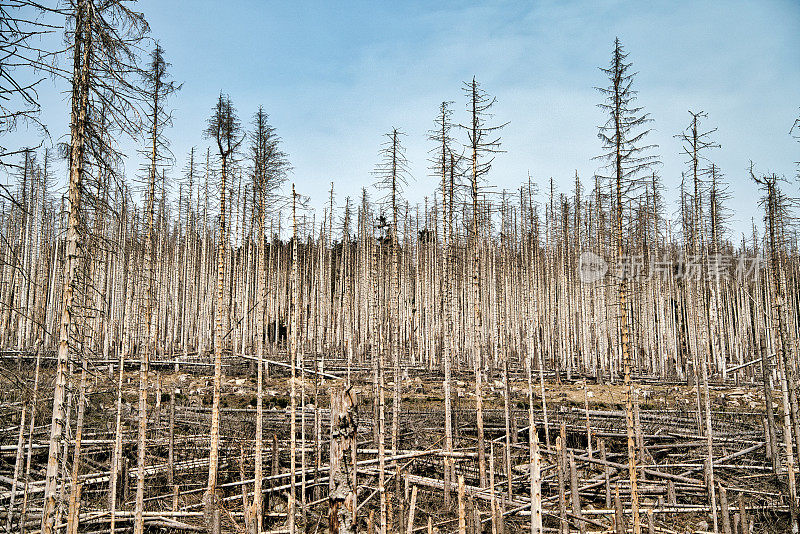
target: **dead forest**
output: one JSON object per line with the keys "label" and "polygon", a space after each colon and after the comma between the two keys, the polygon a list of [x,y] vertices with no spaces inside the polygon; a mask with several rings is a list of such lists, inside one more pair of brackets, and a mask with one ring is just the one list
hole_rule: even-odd
{"label": "dead forest", "polygon": [[[681,177],[659,175],[659,148],[647,142],[653,118],[644,109],[631,59],[619,39],[610,44],[610,61],[598,70],[597,100],[609,120],[597,127],[597,175],[572,178],[573,187],[560,192],[551,178],[523,176],[514,190],[492,188],[494,158],[502,157],[503,118],[491,93],[473,77],[430,114],[429,175],[411,180],[402,130],[394,128],[376,142],[376,165],[359,198],[338,198],[334,179],[327,192],[312,191],[293,170],[266,107],[239,113],[230,96],[221,91],[203,132],[172,132],[172,103],[181,97],[164,49],[150,36],[145,17],[128,1],[71,0],[53,7],[17,0],[1,6],[3,62],[15,68],[0,71],[0,140],[5,147],[22,123],[42,128],[34,83],[25,83],[24,72],[44,72],[69,89],[70,121],[65,143],[0,149],[0,163],[7,178],[0,202],[0,531],[33,534],[143,532],[274,533],[569,533],[798,532],[797,456],[800,444],[800,266],[793,181],[752,168],[727,171],[758,186],[760,214],[749,235],[733,236],[727,179],[713,161],[717,145],[713,117],[691,110],[676,138],[687,164]],[[197,148],[179,158],[170,152],[169,137],[197,137]],[[137,145],[141,169],[123,168],[122,138]],[[37,35],[66,35],[63,51],[37,49]],[[410,204],[404,193],[411,187],[429,191],[424,204]],[[679,206],[667,206],[665,191],[680,188]],[[308,208],[311,194],[325,199],[321,212]],[[800,118],[788,134],[800,136]]]}

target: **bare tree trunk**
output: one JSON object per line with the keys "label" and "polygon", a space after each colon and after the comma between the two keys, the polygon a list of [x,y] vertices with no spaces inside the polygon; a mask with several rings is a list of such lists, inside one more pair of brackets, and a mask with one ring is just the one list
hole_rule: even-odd
{"label": "bare tree trunk", "polygon": [[[31,403],[31,413],[29,430],[28,435],[26,464],[25,468],[23,492],[23,499],[19,521],[19,531],[24,534],[27,515],[28,493],[32,460],[33,439],[34,435],[37,409],[38,393],[42,344],[41,333],[37,339],[35,373],[33,397]],[[39,313],[40,317],[44,314]]]}
{"label": "bare tree trunk", "polygon": [[295,534],[296,494],[296,372],[298,349],[298,334],[300,306],[298,243],[297,221],[296,210],[297,196],[293,183],[292,190],[292,208],[293,230],[292,255],[292,294],[291,325],[290,356],[291,365],[290,406],[290,486],[288,520],[289,534]]}
{"label": "bare tree trunk", "polygon": [[217,265],[216,307],[215,314],[214,347],[214,366],[213,395],[210,438],[209,474],[207,491],[204,496],[204,508],[207,526],[211,534],[217,534],[220,527],[218,521],[219,516],[216,492],[219,456],[220,422],[221,366],[225,309],[224,290],[226,258],[226,193],[227,157],[222,157],[222,163],[220,197],[220,224]]}
{"label": "bare tree trunk", "polygon": [[66,257],[64,267],[64,278],[58,352],[47,470],[45,481],[44,507],[42,515],[42,534],[53,534],[53,514],[56,508],[56,491],[58,464],[58,453],[66,419],[64,411],[67,377],[67,364],[69,359],[71,328],[73,321],[74,288],[77,284],[77,270],[79,258],[79,233],[86,125],[91,57],[91,16],[87,11],[85,3],[78,3],[76,10],[72,101],[69,201],[69,220],[67,232]]}
{"label": "bare tree trunk", "polygon": [[76,432],[74,440],[71,482],[71,487],[67,528],[67,533],[77,533],[78,523],[78,509],[80,500],[80,488],[79,475],[81,460],[81,453],[82,439],[86,400],[86,383],[87,363],[85,352],[82,358],[82,367],[80,379],[78,409],[76,425]]}
{"label": "bare tree trunk", "polygon": [[357,432],[355,413],[357,403],[354,391],[337,386],[333,386],[331,392],[331,421],[329,503],[329,533],[355,534],[356,530],[355,515],[355,493],[349,483],[349,474],[344,464],[347,460],[349,453],[355,445]]}
{"label": "bare tree trunk", "polygon": [[543,534],[542,507],[540,455],[537,429],[534,422],[533,397],[533,387],[532,372],[533,360],[530,352],[527,361],[527,371],[529,398],[529,408],[528,412],[529,418],[529,443],[531,476],[530,487],[531,511],[531,534]]}
{"label": "bare tree trunk", "polygon": [[22,404],[22,408],[19,421],[19,427],[14,469],[9,504],[7,510],[6,531],[10,534],[12,526],[14,512],[14,508],[18,482],[22,464],[23,453],[24,435],[26,426],[27,408],[27,403],[23,397]]}

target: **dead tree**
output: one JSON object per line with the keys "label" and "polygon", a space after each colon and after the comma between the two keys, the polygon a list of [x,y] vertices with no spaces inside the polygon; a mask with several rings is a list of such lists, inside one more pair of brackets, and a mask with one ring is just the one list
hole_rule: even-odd
{"label": "dead tree", "polygon": [[766,212],[765,219],[768,235],[767,240],[773,304],[776,318],[778,334],[778,359],[781,372],[781,385],[783,398],[784,418],[783,433],[786,457],[787,481],[790,505],[790,512],[793,532],[798,530],[798,497],[796,485],[795,463],[792,434],[797,425],[798,412],[796,393],[797,382],[795,372],[796,357],[793,350],[794,344],[790,342],[786,314],[784,268],[782,264],[781,249],[783,248],[782,225],[786,217],[788,199],[779,191],[777,175],[757,177],[751,167],[751,178],[761,187],[766,196],[761,200]]}
{"label": "dead tree", "polygon": [[696,113],[689,111],[692,118],[690,126],[679,137],[684,143],[683,151],[689,158],[693,182],[692,213],[692,245],[695,261],[700,261],[699,279],[694,281],[695,308],[703,310],[704,323],[701,329],[703,352],[695,361],[699,364],[704,396],[705,426],[708,460],[708,484],[709,502],[711,507],[714,531],[718,532],[718,519],[716,505],[716,486],[713,467],[713,436],[708,379],[710,363],[713,359],[711,336],[710,315],[711,300],[707,281],[708,249],[704,245],[704,233],[702,229],[702,198],[701,183],[704,173],[701,166],[706,150],[718,147],[709,137],[717,130],[701,131],[699,127],[699,120],[707,116],[702,112]]}
{"label": "dead tree", "polygon": [[[609,118],[599,129],[598,136],[605,152],[597,158],[607,162],[606,167],[610,172],[609,176],[613,183],[614,199],[614,220],[616,251],[619,261],[624,261],[626,250],[624,235],[624,201],[630,202],[635,191],[638,176],[658,162],[657,157],[650,153],[655,146],[643,144],[643,140],[650,131],[646,126],[652,120],[643,108],[635,106],[636,94],[632,87],[635,73],[631,71],[631,63],[626,61],[627,55],[617,37],[609,67],[600,70],[609,77],[609,87],[597,88],[605,98],[599,107],[608,113]],[[636,474],[636,461],[634,444],[632,403],[633,389],[631,378],[630,336],[628,312],[628,273],[621,272],[618,282],[618,299],[620,342],[623,362],[624,382],[626,389],[627,434],[633,522],[635,534],[640,532]]]}
{"label": "dead tree", "polygon": [[[347,465],[352,455],[352,450],[356,447],[357,425],[357,402],[355,392],[350,388],[345,389],[337,385],[331,387],[331,421],[330,444],[329,511],[329,533],[353,534],[356,532],[355,517],[355,488],[351,486]],[[353,465],[354,471],[357,466]]]}
{"label": "dead tree", "polygon": [[243,140],[239,121],[229,96],[221,93],[209,119],[205,135],[216,142],[221,165],[220,174],[220,209],[219,236],[217,263],[217,278],[214,341],[214,386],[210,436],[211,436],[208,485],[204,498],[204,510],[207,524],[210,532],[219,533],[219,513],[217,509],[216,497],[219,445],[220,399],[223,333],[225,309],[224,290],[226,259],[226,198],[227,178],[237,150]]}
{"label": "dead tree", "polygon": [[[401,377],[400,372],[402,348],[400,336],[402,319],[401,315],[400,268],[400,243],[398,229],[398,215],[402,199],[402,193],[408,178],[408,166],[400,139],[403,133],[394,127],[387,135],[380,152],[381,159],[374,172],[379,181],[376,185],[383,190],[384,196],[381,200],[391,211],[391,225],[389,229],[388,242],[392,260],[389,280],[390,288],[388,299],[390,338],[389,342],[392,358],[394,387],[393,388],[391,449],[393,457],[397,455],[399,438],[399,424],[401,396]],[[400,476],[395,476],[395,496],[397,500],[399,524],[402,525],[404,515],[400,493]],[[397,463],[393,462],[393,469],[397,469]],[[403,530],[401,525],[398,530]]]}
{"label": "dead tree", "polygon": [[124,1],[120,0],[98,4],[93,0],[78,0],[69,7],[68,19],[70,23],[68,37],[72,41],[71,108],[69,159],[69,216],[67,230],[58,351],[43,512],[42,517],[42,534],[52,534],[54,526],[59,451],[66,421],[65,408],[68,366],[76,315],[74,298],[78,286],[80,262],[85,252],[82,242],[86,235],[86,225],[83,201],[91,182],[90,169],[112,172],[118,156],[106,132],[97,124],[90,124],[90,118],[108,113],[115,127],[128,135],[138,131],[138,116],[135,105],[138,92],[128,76],[137,72],[135,48],[149,29],[142,15],[129,9]]}
{"label": "dead tree", "polygon": [[474,77],[471,81],[463,83],[463,89],[468,101],[467,108],[470,115],[469,123],[461,126],[467,133],[468,142],[467,147],[471,154],[471,170],[470,179],[471,201],[472,291],[472,339],[473,365],[475,376],[477,441],[478,449],[478,467],[481,487],[487,487],[483,420],[482,381],[482,357],[483,343],[481,301],[481,262],[480,221],[482,216],[479,207],[479,192],[481,188],[480,182],[489,173],[495,154],[501,152],[499,132],[507,123],[489,127],[485,122],[491,115],[491,110],[496,101],[495,97],[490,97],[480,86]]}
{"label": "dead tree", "polygon": [[252,121],[251,143],[250,150],[252,159],[251,164],[252,187],[256,200],[256,209],[254,213],[257,229],[257,316],[256,320],[258,361],[257,378],[257,387],[255,455],[255,472],[254,495],[251,507],[248,511],[251,532],[258,533],[262,532],[263,510],[262,500],[263,446],[263,377],[265,344],[267,336],[266,309],[267,294],[265,221],[267,209],[271,207],[277,190],[285,180],[288,164],[285,153],[279,147],[280,140],[274,128],[268,122],[268,115],[260,107]]}
{"label": "dead tree", "polygon": [[147,427],[147,398],[149,366],[156,349],[158,331],[154,315],[155,300],[157,296],[155,230],[154,226],[156,185],[159,175],[158,169],[171,160],[167,141],[163,134],[164,130],[171,122],[170,114],[166,108],[166,99],[180,87],[170,80],[167,72],[168,64],[164,58],[163,50],[157,42],[150,56],[150,64],[144,75],[149,133],[147,154],[149,163],[146,169],[146,194],[147,233],[145,244],[146,294],[145,314],[146,334],[145,349],[140,355],[139,414],[139,437],[137,461],[137,479],[135,533],[142,534],[144,530],[143,520]]}
{"label": "dead tree", "polygon": [[[429,132],[429,139],[437,145],[431,149],[432,170],[440,181],[442,204],[443,260],[442,272],[444,288],[441,306],[444,314],[444,329],[442,339],[442,356],[444,411],[444,446],[447,453],[453,452],[452,414],[452,361],[455,344],[453,338],[453,286],[451,282],[453,257],[452,186],[456,172],[453,150],[454,141],[451,136],[452,126],[452,102],[445,101],[441,103],[435,123],[435,129]],[[451,484],[454,480],[453,459],[447,456],[444,460],[445,508],[451,508]]]}
{"label": "dead tree", "polygon": [[296,416],[297,400],[296,396],[298,356],[299,352],[299,336],[301,305],[301,300],[299,265],[299,238],[297,212],[298,196],[292,183],[292,231],[291,294],[290,319],[291,317],[289,354],[291,371],[290,398],[290,487],[288,513],[288,526],[290,534],[294,534],[296,530],[296,451]]}

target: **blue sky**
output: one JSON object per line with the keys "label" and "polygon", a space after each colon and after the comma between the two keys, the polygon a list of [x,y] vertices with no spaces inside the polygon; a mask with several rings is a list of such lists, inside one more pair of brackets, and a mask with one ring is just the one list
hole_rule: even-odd
{"label": "blue sky", "polygon": [[[181,172],[190,146],[204,150],[209,143],[201,137],[205,121],[220,90],[230,95],[244,124],[261,104],[282,137],[294,169],[290,178],[315,207],[323,206],[331,180],[335,183],[338,206],[347,194],[358,199],[361,187],[371,183],[382,135],[395,126],[403,130],[413,178],[405,195],[414,204],[433,194],[435,184],[427,169],[428,133],[441,100],[455,100],[455,120],[465,120],[465,103],[460,84],[474,75],[487,91],[497,97],[496,122],[511,122],[502,132],[505,153],[498,155],[488,181],[498,189],[516,189],[529,173],[543,188],[551,176],[562,191],[571,190],[576,170],[587,187],[599,164],[591,159],[601,151],[596,128],[605,118],[596,106],[601,97],[592,87],[607,83],[598,68],[608,63],[614,38],[619,36],[635,66],[640,103],[654,118],[652,140],[659,145],[669,210],[673,214],[683,163],[679,141],[673,138],[689,123],[688,110],[708,112],[707,127],[719,129],[715,138],[723,147],[710,155],[729,180],[736,240],[758,213],[754,188],[746,174],[751,158],[760,170],[794,177],[800,146],[788,131],[800,111],[800,3],[794,1],[724,2],[336,2],[186,1],[143,0],[137,4],[164,48],[175,79],[184,87],[172,100],[174,126],[167,132],[176,158],[175,177]],[[43,114],[55,139],[67,132],[68,108],[63,85],[42,88]],[[3,139],[6,147],[27,143],[31,134],[20,130]],[[138,166],[134,154],[127,164],[131,175]]]}

